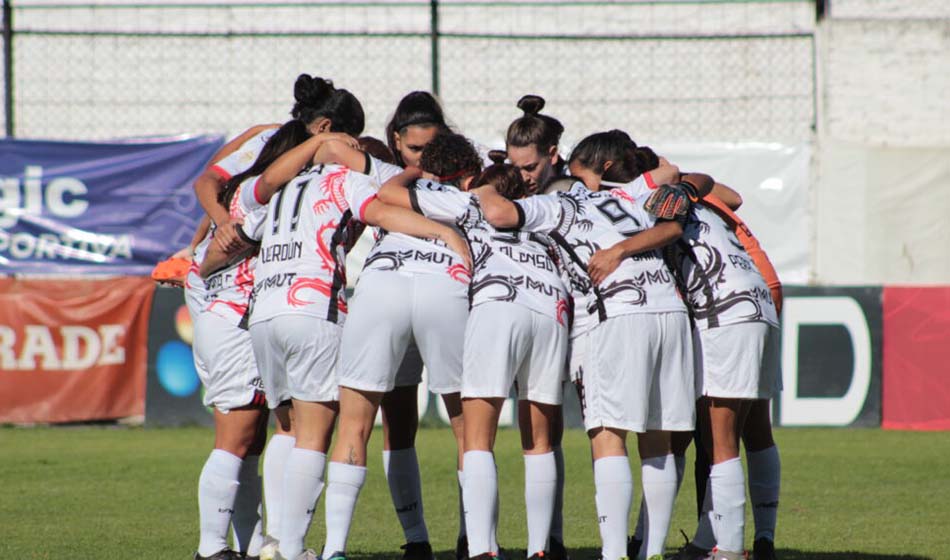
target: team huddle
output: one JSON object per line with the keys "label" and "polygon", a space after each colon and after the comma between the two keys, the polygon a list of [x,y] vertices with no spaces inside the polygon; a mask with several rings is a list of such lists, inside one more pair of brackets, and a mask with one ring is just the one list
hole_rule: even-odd
{"label": "team huddle", "polygon": [[[528,94],[517,103],[524,114],[509,124],[505,150],[488,152],[450,128],[434,96],[415,91],[402,99],[387,127],[385,142],[363,136],[364,112],[356,96],[324,79],[303,74],[296,81],[290,122],[251,128],[221,149],[194,187],[207,216],[194,238],[184,293],[195,326],[194,354],[207,405],[215,409],[215,446],[199,477],[200,542],[195,558],[343,559],[359,493],[366,479],[367,445],[377,413],[382,408],[385,472],[405,540],[403,558],[433,560],[423,508],[419,465],[414,446],[420,357],[429,374],[429,387],[445,404],[458,448],[459,528],[456,557],[486,559],[498,556],[498,475],[492,451],[502,405],[514,389],[523,450],[528,558],[567,559],[562,511],[565,477],[562,447],[564,390],[576,388],[590,444],[603,559],[662,559],[688,446],[695,440],[698,526],[694,537],[674,557],[681,560],[748,558],[744,545],[746,478],[738,452],[745,445],[755,526],[754,559],[772,559],[781,466],[770,428],[768,401],[781,390],[778,349],[781,287],[765,254],[735,211],[743,201],[738,193],[701,173],[686,173],[618,130],[591,134],[577,144],[566,161],[558,152],[562,123],[542,112],[545,100]],[[635,531],[627,531],[634,487],[625,445],[627,432],[636,432],[644,494]],[[375,239],[351,296],[347,295],[346,255],[368,225]],[[305,539],[320,495],[325,494],[326,542],[320,555],[305,549]],[[276,417],[276,430],[265,447],[269,413]]]}

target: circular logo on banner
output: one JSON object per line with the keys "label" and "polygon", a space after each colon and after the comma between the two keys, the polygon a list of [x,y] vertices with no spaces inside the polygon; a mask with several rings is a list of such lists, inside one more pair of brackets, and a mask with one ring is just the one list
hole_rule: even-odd
{"label": "circular logo on banner", "polygon": [[198,389],[200,382],[194,365],[191,348],[183,342],[177,341],[169,341],[160,348],[157,358],[157,373],[159,381],[163,388],[171,394],[177,397],[188,397]]}

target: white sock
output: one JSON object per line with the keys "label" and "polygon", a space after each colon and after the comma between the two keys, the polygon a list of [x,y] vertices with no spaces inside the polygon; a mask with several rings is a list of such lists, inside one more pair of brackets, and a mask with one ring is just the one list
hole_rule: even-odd
{"label": "white sock", "polygon": [[776,445],[757,452],[746,453],[748,472],[749,491],[754,519],[755,529],[755,540],[765,538],[774,541],[780,490],[781,471],[780,456]]}
{"label": "white sock", "polygon": [[389,451],[383,450],[383,463],[394,507],[402,527],[407,542],[427,542],[429,538],[424,517],[421,486],[420,471],[415,448],[408,448]]}
{"label": "white sock", "polygon": [[266,525],[266,533],[276,539],[280,533],[280,507],[282,500],[285,469],[286,461],[295,444],[295,437],[281,434],[275,434],[270,439],[263,457],[263,488],[265,501]]}
{"label": "white sock", "polygon": [[602,544],[602,559],[607,560],[616,560],[626,556],[627,528],[633,493],[633,482],[627,457],[612,456],[594,460],[595,499]]}
{"label": "white sock", "polygon": [[712,526],[711,495],[710,487],[707,482],[706,492],[702,507],[702,511],[699,517],[696,532],[691,542],[696,547],[706,550],[712,550],[716,545],[716,541]]}
{"label": "white sock", "polygon": [[309,449],[293,448],[286,461],[284,483],[282,493],[283,499],[281,507],[280,533],[276,536],[279,540],[279,551],[286,558],[296,558],[304,549],[305,540],[321,492],[324,486],[324,470],[327,454]]}
{"label": "white sock", "polygon": [[665,456],[645,459],[642,462],[643,501],[646,506],[645,534],[646,538],[639,554],[639,558],[644,559],[654,555],[662,555],[671,519],[677,491],[677,475],[674,455],[670,454]]}
{"label": "white sock", "polygon": [[561,446],[553,447],[557,476],[557,480],[554,509],[551,524],[550,537],[557,540],[563,544],[564,540],[563,533],[563,501],[565,481],[565,471],[563,451]]}
{"label": "white sock", "polygon": [[458,538],[467,537],[467,528],[465,518],[465,512],[463,495],[464,483],[464,472],[460,470],[461,471],[457,471],[458,483],[458,494],[459,516],[459,527]]}
{"label": "white sock", "polygon": [[[644,540],[644,525],[646,513],[646,507],[645,502],[641,500],[636,527],[634,533],[634,539],[642,543]],[[674,455],[674,459],[676,472],[676,493],[678,493],[684,477],[686,459],[685,456]]]}
{"label": "white sock", "polygon": [[227,540],[229,528],[234,509],[234,504],[239,485],[238,477],[242,462],[240,458],[224,450],[214,449],[210,454],[199,476],[198,494],[200,525],[200,537],[198,552],[201,556],[210,556],[228,547]]}
{"label": "white sock", "polygon": [[712,504],[713,510],[712,523],[718,549],[729,552],[740,552],[744,551],[743,540],[744,536],[745,490],[743,467],[739,458],[735,458],[712,466],[709,481],[712,494]]}
{"label": "white sock", "polygon": [[463,497],[468,535],[469,556],[471,557],[492,551],[492,527],[497,498],[497,474],[493,454],[488,451],[469,451],[464,454],[464,480]]}
{"label": "white sock", "polygon": [[235,499],[234,514],[232,518],[235,545],[234,549],[248,556],[258,556],[263,540],[261,510],[261,498],[262,494],[261,477],[259,473],[259,462],[260,456],[254,455],[245,458],[241,466],[238,478],[240,485]]}
{"label": "white sock", "polygon": [[345,552],[348,535],[359,494],[365,480],[367,471],[366,467],[336,462],[331,462],[328,471],[328,479],[326,502],[326,541],[323,551],[322,558],[328,558],[336,552]]}
{"label": "white sock", "polygon": [[543,553],[547,547],[548,540],[555,503],[557,482],[557,474],[556,463],[553,452],[537,455],[524,455],[525,471],[525,500],[528,531],[528,542],[527,557],[539,552]]}

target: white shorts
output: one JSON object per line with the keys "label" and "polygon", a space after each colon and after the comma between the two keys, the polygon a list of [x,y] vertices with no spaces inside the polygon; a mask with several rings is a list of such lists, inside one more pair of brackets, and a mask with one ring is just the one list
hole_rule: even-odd
{"label": "white shorts", "polygon": [[695,403],[692,343],[689,321],[686,313],[671,312],[667,313],[638,313],[611,318],[596,327],[590,332],[588,357],[578,387],[586,430],[604,427],[643,433],[648,430],[692,431],[695,424]]}
{"label": "white shorts", "polygon": [[590,344],[590,330],[589,330],[570,339],[569,352],[569,381],[573,383],[582,378],[588,353],[588,348]]}
{"label": "white shorts", "polygon": [[255,359],[250,336],[247,331],[239,328],[234,320],[230,320],[212,312],[203,312],[198,314],[194,329],[193,349],[197,372],[205,390],[203,404],[225,413],[232,409],[263,403],[263,387]]}
{"label": "white shorts", "polygon": [[745,399],[771,399],[782,390],[780,360],[780,330],[765,322],[747,322],[699,331],[694,337],[696,345],[696,394],[700,396]]}
{"label": "white shorts", "polygon": [[520,305],[502,302],[490,302],[476,306],[472,311],[466,328],[462,391],[462,398],[506,398],[514,382],[519,399],[546,404],[559,405],[563,402],[563,380],[567,366],[568,330],[554,319]]}
{"label": "white shorts", "polygon": [[319,318],[302,314],[285,314],[251,325],[250,334],[269,407],[273,409],[289,399],[311,402],[330,402],[339,400],[335,372],[341,333],[341,326]]}
{"label": "white shorts", "polygon": [[339,377],[339,385],[362,391],[387,392],[395,387],[418,384],[421,380],[421,368],[401,367],[411,340],[415,340],[420,356],[428,371],[428,383],[430,391],[440,394],[460,392],[465,326],[468,316],[467,286],[446,276],[431,274],[406,275],[395,272],[372,271],[360,279],[352,299],[342,335]]}

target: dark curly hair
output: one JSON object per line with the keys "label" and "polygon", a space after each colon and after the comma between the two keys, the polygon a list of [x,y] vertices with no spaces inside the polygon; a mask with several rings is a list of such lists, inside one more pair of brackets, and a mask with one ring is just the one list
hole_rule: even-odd
{"label": "dark curly hair", "polygon": [[449,132],[438,134],[424,149],[421,155],[420,166],[423,170],[438,177],[440,182],[456,186],[460,186],[462,179],[478,174],[482,168],[482,160],[472,143],[462,135]]}
{"label": "dark curly hair", "polygon": [[[637,145],[626,132],[615,129],[609,131],[592,134],[580,141],[572,151],[569,162],[576,163],[599,174],[606,181],[625,183],[632,181],[645,172],[650,171],[659,166],[659,158],[651,148]],[[612,166],[605,170],[607,162],[613,162]]]}
{"label": "dark curly hair", "polygon": [[526,197],[529,193],[527,186],[518,168],[510,164],[497,163],[488,167],[473,179],[469,187],[470,190],[487,185],[492,185],[499,194],[510,200],[520,199]]}

